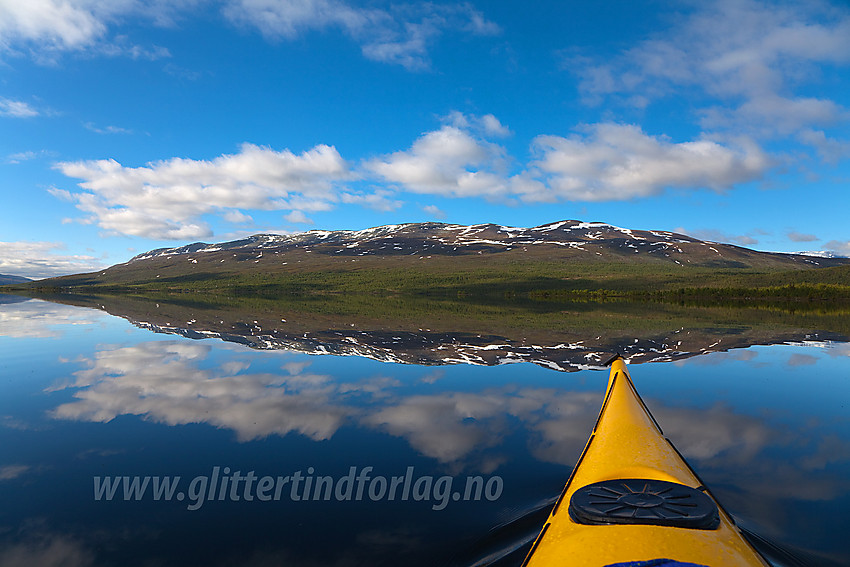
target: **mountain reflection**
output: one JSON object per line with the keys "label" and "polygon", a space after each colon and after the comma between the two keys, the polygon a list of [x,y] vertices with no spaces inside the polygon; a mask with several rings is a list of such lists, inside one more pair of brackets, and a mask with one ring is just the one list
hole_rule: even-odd
{"label": "mountain reflection", "polygon": [[50,300],[104,310],[149,331],[199,339],[217,339],[263,350],[285,350],[306,353],[364,357],[386,362],[423,365],[467,364],[490,365],[528,361],[554,370],[571,371],[601,367],[601,363],[616,351],[632,362],[656,362],[682,360],[696,355],[764,345],[813,340],[850,341],[850,327],[844,313],[712,307],[700,307],[618,301],[543,304],[531,303],[491,305],[419,298],[352,297],[310,298],[247,298],[211,299],[212,304],[192,295],[182,299],[179,294],[158,299],[129,296],[83,296],[67,294],[51,296]]}

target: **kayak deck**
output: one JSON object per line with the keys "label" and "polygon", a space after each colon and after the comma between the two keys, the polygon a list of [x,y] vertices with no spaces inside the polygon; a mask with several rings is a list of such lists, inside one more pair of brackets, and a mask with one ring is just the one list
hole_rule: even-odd
{"label": "kayak deck", "polygon": [[720,567],[768,565],[743,537],[733,522],[666,437],[636,391],[622,359],[617,358],[612,364],[606,395],[597,423],[573,472],[523,565],[530,567],[545,567],[559,565],[599,567],[620,563],[664,558],[694,564]]}

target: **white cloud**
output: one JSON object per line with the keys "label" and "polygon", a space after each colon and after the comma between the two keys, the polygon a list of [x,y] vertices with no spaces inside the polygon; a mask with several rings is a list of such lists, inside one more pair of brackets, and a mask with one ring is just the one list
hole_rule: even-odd
{"label": "white cloud", "polygon": [[449,115],[445,117],[444,121],[457,128],[476,131],[485,137],[505,137],[512,134],[509,128],[503,125],[493,114],[489,114],[481,116],[465,114],[457,111],[452,111]]}
{"label": "white cloud", "polygon": [[[38,116],[40,113],[26,102],[13,100],[1,97],[0,98],[0,116],[3,116],[17,118],[28,118]],[[0,12],[0,18],[2,18],[2,14]]]}
{"label": "white cloud", "polygon": [[25,151],[23,152],[18,152],[10,154],[6,157],[6,163],[13,164],[17,164],[35,159],[41,155],[47,154],[43,151],[39,152],[31,151]]}
{"label": "white cloud", "polygon": [[104,20],[106,15],[97,5],[87,6],[82,2],[77,2],[58,0],[29,0],[25,2],[13,0],[3,0],[0,4],[0,46],[8,48],[16,41],[38,42],[46,49],[75,49],[89,44],[105,33],[106,27]]}
{"label": "white cloud", "polygon": [[86,122],[88,123],[84,123],[84,127],[89,130],[96,133],[101,134],[132,134],[132,130],[127,129],[110,125],[101,128],[90,122]]}
{"label": "white cloud", "polygon": [[366,168],[382,177],[388,182],[401,184],[404,188],[415,193],[438,194],[455,197],[497,196],[507,191],[506,183],[502,175],[495,171],[503,160],[503,149],[482,139],[459,127],[446,125],[438,130],[425,133],[407,151],[399,151],[367,163]]}
{"label": "white cloud", "polygon": [[278,210],[326,210],[339,200],[336,184],[350,176],[348,165],[333,147],[321,145],[297,155],[287,150],[278,151],[245,143],[238,154],[223,155],[209,161],[174,158],[135,168],[124,166],[113,160],[103,160],[59,163],[56,167],[69,177],[81,179],[82,192],[52,191],[55,195],[76,200],[77,208],[89,214],[83,222],[91,222],[110,232],[162,239],[192,239],[210,236],[213,232],[201,218],[204,214],[219,214],[234,220],[234,212],[243,209]]}
{"label": "white cloud", "polygon": [[362,206],[381,212],[388,212],[396,210],[403,206],[404,202],[393,198],[393,192],[383,189],[374,189],[373,193],[368,194],[360,193],[344,193],[341,197],[342,202],[348,204],[356,204]]}
{"label": "white cloud", "polygon": [[18,275],[31,278],[43,278],[77,273],[94,271],[106,267],[103,262],[93,256],[81,255],[68,255],[55,252],[66,249],[64,244],[55,242],[40,242],[14,241],[12,242],[0,242],[0,273],[12,275]]}
{"label": "white cloud", "polygon": [[253,223],[253,218],[249,215],[245,214],[240,211],[236,210],[225,211],[222,215],[222,218],[226,221],[230,223],[238,224]]}
{"label": "white cloud", "polygon": [[704,127],[764,136],[787,135],[808,127],[832,125],[848,119],[848,110],[833,100],[806,96],[796,91],[818,81],[824,65],[844,66],[850,63],[850,13],[844,7],[818,2],[764,2],[756,0],[722,0],[718,2],[693,4],[694,10],[681,18],[666,32],[644,41],[608,61],[574,57],[568,63],[581,77],[580,89],[590,103],[596,103],[612,95],[641,108],[655,100],[668,96],[715,100],[700,110]]}
{"label": "white cloud", "polygon": [[168,56],[168,50],[158,46],[146,47],[131,44],[125,36],[109,37],[110,27],[129,17],[142,18],[160,25],[171,25],[175,15],[187,6],[197,4],[199,0],[189,0],[144,2],[140,0],[0,0],[0,52],[19,53],[22,49],[29,51],[41,62],[52,62],[58,53],[91,49],[104,55],[154,59]]}
{"label": "white cloud", "polygon": [[314,221],[308,218],[303,211],[295,210],[284,216],[285,220],[292,223],[309,224],[314,224]]}
{"label": "white cloud", "polygon": [[440,209],[435,205],[427,205],[423,207],[422,206],[422,210],[429,215],[433,217],[438,219],[442,219],[446,218],[446,213]]}
{"label": "white cloud", "polygon": [[268,39],[293,39],[312,30],[339,29],[360,45],[363,55],[372,60],[400,65],[413,70],[425,69],[429,67],[428,48],[430,43],[447,30],[455,30],[476,35],[492,35],[499,32],[498,26],[486,20],[483,15],[468,4],[444,4],[424,3],[393,7],[388,10],[355,6],[341,0],[232,0],[224,8],[224,15],[235,23],[255,27]]}
{"label": "white cloud", "polygon": [[[638,126],[608,123],[588,125],[570,137],[540,136],[533,141],[534,161],[519,167],[503,146],[488,140],[511,133],[494,115],[477,116],[451,113],[439,129],[423,133],[409,148],[363,161],[353,168],[332,146],[319,145],[298,155],[245,143],[238,153],[205,160],[173,158],[133,168],[109,159],[60,163],[54,166],[67,176],[81,180],[79,191],[51,188],[52,195],[75,203],[86,214],[79,222],[97,225],[109,233],[141,236],[166,240],[189,240],[209,237],[214,233],[203,217],[215,214],[230,223],[252,222],[245,210],[280,210],[289,222],[310,223],[307,214],[331,210],[342,204],[358,205],[382,212],[397,210],[405,203],[397,193],[406,192],[456,198],[480,198],[507,203],[624,200],[658,195],[667,189],[711,189],[720,192],[760,178],[774,164],[755,142],[744,137],[724,143],[706,138],[679,143],[644,133]],[[345,182],[368,181],[369,191],[347,188]]]}
{"label": "white cloud", "polygon": [[764,94],[755,97],[735,108],[727,108],[711,107],[703,111],[702,126],[709,129],[735,129],[740,124],[750,125],[750,129],[756,133],[768,135],[773,133],[784,136],[798,132],[811,126],[825,126],[832,125],[847,119],[849,115],[847,110],[831,100],[807,97],[788,98],[772,94]]}
{"label": "white cloud", "polygon": [[719,191],[760,178],[770,165],[770,161],[756,144],[742,139],[736,148],[705,139],[689,142],[675,143],[645,134],[638,126],[604,123],[588,126],[585,136],[575,135],[569,138],[554,136],[541,136],[535,139],[534,144],[541,157],[534,165],[548,176],[548,187],[544,192],[540,186],[534,187],[521,195],[526,201],[553,201],[557,200],[594,201],[618,200],[657,195],[667,188],[707,188]]}
{"label": "white cloud", "polygon": [[850,141],[831,138],[826,136],[825,132],[819,130],[807,129],[802,131],[798,135],[798,139],[803,143],[814,147],[823,161],[830,164],[836,164],[842,160],[850,157]]}

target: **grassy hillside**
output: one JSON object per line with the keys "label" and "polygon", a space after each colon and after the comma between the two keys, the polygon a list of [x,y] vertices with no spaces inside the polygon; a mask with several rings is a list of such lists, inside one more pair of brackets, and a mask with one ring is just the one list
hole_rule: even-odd
{"label": "grassy hillside", "polygon": [[193,266],[188,272],[184,262],[151,262],[144,271],[111,269],[103,272],[57,278],[11,287],[32,292],[60,291],[122,293],[180,292],[240,296],[275,297],[297,295],[357,294],[489,297],[519,296],[535,300],[569,299],[579,297],[627,297],[658,300],[759,300],[772,299],[840,301],[850,300],[850,266],[804,269],[752,268],[716,268],[673,265],[661,262],[561,261],[526,259],[518,255],[508,259],[500,255],[457,258],[437,257],[425,260],[409,257],[359,259],[352,262],[294,262],[273,266],[249,265],[237,273],[230,267],[216,268],[214,263]]}

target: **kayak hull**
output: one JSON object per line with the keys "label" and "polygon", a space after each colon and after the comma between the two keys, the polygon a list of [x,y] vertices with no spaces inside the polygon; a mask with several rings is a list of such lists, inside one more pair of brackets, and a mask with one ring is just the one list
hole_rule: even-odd
{"label": "kayak hull", "polygon": [[[715,566],[765,567],[769,565],[742,536],[731,517],[727,514],[664,434],[635,389],[623,360],[618,358],[612,364],[605,400],[595,427],[569,480],[523,565],[530,567],[544,567],[568,565],[592,567],[663,558],[685,563]],[[693,521],[678,521],[676,510],[688,511],[687,496],[705,501],[714,513],[701,527],[681,527],[671,524],[694,525]],[[592,522],[581,510],[576,492],[582,490],[591,495],[589,508],[601,516]],[[685,496],[673,497],[668,505],[660,502],[672,492],[666,483],[673,483]],[[641,492],[641,486],[646,494],[625,494],[629,492]],[[623,479],[637,480],[623,485]],[[602,488],[593,492],[595,482]]]}

